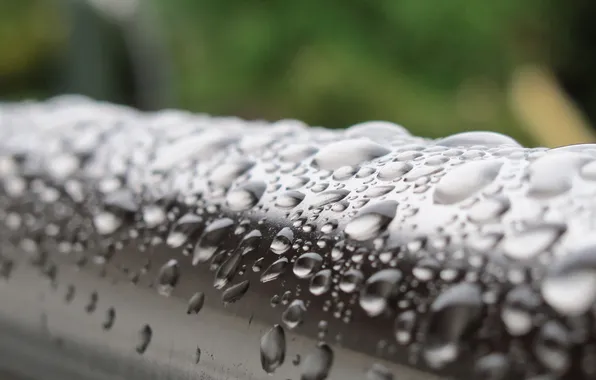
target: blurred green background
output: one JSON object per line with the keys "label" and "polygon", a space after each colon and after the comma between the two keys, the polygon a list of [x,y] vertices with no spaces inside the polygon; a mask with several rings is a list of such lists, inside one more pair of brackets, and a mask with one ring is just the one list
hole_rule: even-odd
{"label": "blurred green background", "polygon": [[[344,127],[366,120],[388,120],[404,125],[414,133],[432,138],[464,130],[492,130],[507,133],[527,145],[592,141],[592,123],[596,118],[596,29],[592,21],[596,7],[594,1],[514,0],[487,1],[471,0],[376,0],[372,1],[338,0],[0,0],[0,100],[41,99],[60,93],[73,92],[149,110],[174,107],[215,114],[265,119],[297,118],[315,126]],[[521,68],[541,68],[534,82],[521,80]]]}

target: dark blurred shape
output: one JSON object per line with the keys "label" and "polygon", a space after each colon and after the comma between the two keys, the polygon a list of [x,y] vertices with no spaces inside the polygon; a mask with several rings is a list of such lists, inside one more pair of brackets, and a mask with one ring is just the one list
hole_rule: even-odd
{"label": "dark blurred shape", "polygon": [[156,110],[171,105],[170,80],[170,71],[166,53],[157,29],[158,23],[152,19],[147,2],[135,0],[64,0],[63,4],[68,23],[72,28],[68,36],[67,51],[62,68],[63,82],[59,83],[60,92],[83,94],[97,99],[130,105],[145,110]]}

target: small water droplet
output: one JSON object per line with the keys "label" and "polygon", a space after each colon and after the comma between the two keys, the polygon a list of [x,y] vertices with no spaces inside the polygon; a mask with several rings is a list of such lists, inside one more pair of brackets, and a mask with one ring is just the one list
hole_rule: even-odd
{"label": "small water droplet", "polygon": [[463,201],[493,182],[498,175],[503,164],[501,161],[493,160],[482,160],[480,161],[470,161],[448,172],[438,183],[435,189],[434,196],[434,202],[438,204],[452,204]]}
{"label": "small water droplet", "polygon": [[201,347],[197,347],[195,353],[195,364],[199,364],[201,358],[202,352],[200,348]]}
{"label": "small water droplet", "polygon": [[477,360],[474,370],[474,379],[483,380],[508,380],[510,377],[511,364],[507,356],[501,353],[492,353]]}
{"label": "small water droplet", "polygon": [[94,312],[96,310],[98,301],[98,293],[96,292],[92,292],[88,303],[85,308],[86,312],[90,314]]}
{"label": "small water droplet", "polygon": [[505,236],[501,244],[505,255],[513,259],[523,260],[532,258],[538,254],[546,251],[553,245],[566,230],[565,225],[551,224],[544,224],[529,227],[522,232]]}
{"label": "small water droplet", "polygon": [[115,232],[122,224],[122,219],[113,213],[104,211],[94,216],[93,221],[96,230],[98,234],[103,235],[107,235]]}
{"label": "small water droplet", "polygon": [[146,324],[140,329],[139,334],[139,341],[136,347],[136,349],[137,353],[142,354],[144,353],[150,344],[152,338],[153,332],[150,326]]}
{"label": "small water droplet", "polygon": [[414,332],[416,325],[416,314],[413,310],[409,310],[400,314],[396,317],[395,324],[395,337],[397,342],[403,345],[409,344],[412,340]]}
{"label": "small water droplet", "polygon": [[115,321],[116,315],[114,307],[110,307],[106,312],[106,316],[102,326],[104,330],[110,330],[113,326]]}
{"label": "small water droplet", "polygon": [[514,336],[521,336],[529,333],[533,326],[533,321],[532,317],[540,305],[540,300],[537,294],[528,286],[518,286],[510,291],[505,298],[501,314],[501,318],[508,332]]}
{"label": "small water droplet", "polygon": [[388,181],[396,179],[404,175],[410,171],[413,167],[410,163],[404,162],[389,162],[382,167],[379,171],[378,178],[385,181]]}
{"label": "small water droplet", "polygon": [[563,325],[556,321],[548,321],[541,328],[537,336],[534,347],[534,352],[539,361],[547,368],[559,374],[566,372],[571,365],[572,359],[570,355],[571,343],[569,333]]}
{"label": "small water droplet", "polygon": [[339,285],[340,290],[346,293],[351,293],[357,290],[363,281],[363,276],[362,272],[356,269],[350,269],[343,275]]}
{"label": "small water droplet", "polygon": [[261,364],[263,369],[268,373],[272,373],[284,363],[286,351],[286,341],[284,329],[279,325],[277,324],[263,335],[260,342]]}
{"label": "small water droplet", "polygon": [[221,289],[225,287],[233,278],[237,272],[240,267],[242,258],[241,252],[236,252],[223,262],[219,267],[216,272],[214,282],[214,287],[217,289]]}
{"label": "small water droplet", "polygon": [[330,190],[318,193],[312,199],[311,207],[316,208],[322,207],[339,201],[345,198],[349,193],[349,191],[344,189],[339,189],[335,190]]}
{"label": "small water droplet", "polygon": [[303,301],[298,299],[291,302],[282,315],[282,322],[290,329],[294,329],[300,325],[303,322],[306,311],[306,307]]}

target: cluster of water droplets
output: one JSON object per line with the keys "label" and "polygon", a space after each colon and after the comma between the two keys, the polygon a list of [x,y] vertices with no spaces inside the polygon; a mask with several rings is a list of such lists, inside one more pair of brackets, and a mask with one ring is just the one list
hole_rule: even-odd
{"label": "cluster of water droplets", "polygon": [[[288,335],[308,324],[321,325],[317,345],[299,361],[303,379],[324,379],[332,368],[334,355],[326,321],[308,321],[316,306],[338,324],[350,324],[355,317],[375,332],[378,326],[391,325],[393,352],[408,352],[400,359],[434,370],[451,369],[463,358],[472,357],[473,370],[490,379],[508,378],[513,372],[529,376],[588,372],[572,355],[595,338],[581,330],[583,320],[592,322],[596,295],[596,241],[589,236],[595,230],[596,146],[586,145],[552,149],[525,149],[507,136],[486,132],[467,132],[432,141],[412,136],[402,127],[386,122],[367,122],[339,131],[308,127],[295,119],[271,123],[169,111],[145,114],[126,108],[75,97],[63,97],[44,102],[0,105],[0,215],[3,222],[0,237],[16,247],[48,278],[60,277],[49,252],[59,252],[83,268],[89,260],[103,268],[130,243],[145,253],[162,245],[178,253],[156,267],[126,268],[131,282],[147,281],[162,296],[175,297],[185,267],[208,266],[223,306],[238,302],[253,289],[277,283],[279,291],[266,301],[274,307],[282,303],[278,323],[263,334],[259,347],[263,369],[270,374],[285,363]],[[198,314],[207,301],[207,289],[198,289],[187,299],[187,314]],[[136,350],[143,354],[154,335],[150,325],[142,325]],[[0,257],[0,277],[8,280],[19,258]],[[391,372],[377,363],[364,376],[373,379],[391,379]],[[109,308],[103,326],[107,331],[117,322],[115,309]],[[89,314],[97,308],[97,293],[86,306]],[[74,288],[68,290],[67,299],[74,297]]]}

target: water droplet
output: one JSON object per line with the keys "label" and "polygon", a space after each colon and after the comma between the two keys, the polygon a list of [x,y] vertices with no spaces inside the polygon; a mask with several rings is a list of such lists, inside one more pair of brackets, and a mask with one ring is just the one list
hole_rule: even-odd
{"label": "water droplet", "polygon": [[242,256],[239,251],[231,256],[220,265],[215,275],[214,284],[215,289],[221,289],[227,285],[233,278],[237,272],[239,268],[241,263]]}
{"label": "water droplet", "polygon": [[388,181],[396,179],[404,175],[410,171],[413,167],[410,163],[404,162],[389,162],[382,167],[379,171],[378,178],[385,181]]}
{"label": "water droplet", "polygon": [[289,190],[295,190],[300,188],[306,185],[310,180],[308,177],[299,177],[293,176],[295,177],[290,177],[285,184],[286,188]]}
{"label": "water droplet", "polygon": [[346,235],[353,240],[362,241],[369,240],[378,236],[389,224],[395,216],[398,203],[394,201],[388,200],[369,205],[367,206],[360,211],[357,216],[346,225],[345,230]]}
{"label": "water droplet", "polygon": [[528,194],[535,197],[542,198],[552,197],[563,194],[571,188],[573,177],[581,165],[590,160],[590,156],[572,152],[552,151],[532,162],[529,168],[529,185]]}
{"label": "water droplet", "polygon": [[589,311],[596,300],[596,250],[596,240],[592,239],[588,239],[574,244],[568,248],[568,254],[554,262],[549,268],[548,272],[543,281],[541,287],[541,292],[544,299],[548,304],[561,314],[572,316],[577,316]]}
{"label": "water droplet", "polygon": [[192,264],[196,265],[210,260],[219,248],[220,244],[232,230],[234,224],[233,220],[227,218],[223,218],[214,221],[206,227],[201,238],[195,247],[193,254],[193,259]]}
{"label": "water droplet", "polygon": [[288,259],[284,257],[277,260],[270,265],[263,273],[260,278],[260,282],[264,283],[275,280],[284,273],[287,267],[288,263]]}
{"label": "water droplet", "polygon": [[325,269],[318,272],[311,278],[310,287],[309,289],[311,293],[317,296],[328,292],[331,287],[332,283],[332,275],[331,270]]}
{"label": "water droplet", "polygon": [[302,144],[293,144],[286,147],[280,154],[280,158],[285,161],[293,162],[298,163],[311,156],[318,152],[318,148],[310,145]]}
{"label": "water droplet", "polygon": [[390,150],[372,141],[365,139],[349,139],[332,143],[326,146],[315,155],[312,162],[313,165],[324,170],[334,170],[344,166],[356,166],[366,161],[372,160],[390,153]]}
{"label": "water droplet", "polygon": [[93,221],[96,230],[98,234],[103,235],[107,235],[112,233],[116,231],[122,224],[122,219],[114,214],[110,212],[104,211],[94,216]]}
{"label": "water droplet", "polygon": [[434,196],[434,202],[438,204],[452,204],[463,201],[492,183],[498,175],[503,164],[501,161],[491,160],[482,160],[480,161],[470,161],[448,172],[438,183],[435,189]]}
{"label": "water droplet", "polygon": [[570,355],[571,343],[569,333],[563,325],[555,321],[547,321],[542,327],[537,336],[534,347],[534,352],[539,361],[547,368],[557,373],[565,373],[570,366],[572,359]]}
{"label": "water droplet", "polygon": [[303,193],[296,191],[287,191],[279,196],[276,200],[275,203],[276,206],[281,208],[290,209],[295,207],[302,202],[305,196]]}
{"label": "water droplet", "polygon": [[423,282],[429,281],[435,278],[438,273],[440,268],[439,263],[435,260],[431,258],[426,258],[421,260],[420,260],[412,270],[412,274],[419,280]]}
{"label": "water droplet", "polygon": [[474,379],[483,380],[508,380],[510,377],[511,364],[507,356],[501,353],[492,353],[477,360],[474,370]]}
{"label": "water droplet", "polygon": [[254,162],[246,160],[238,160],[240,161],[227,162],[217,167],[211,174],[209,178],[210,182],[218,186],[222,187],[227,188],[232,185],[234,181],[245,173],[254,166]]}
{"label": "water droplet", "polygon": [[244,211],[253,207],[258,203],[266,189],[266,184],[261,181],[249,181],[228,192],[226,199],[229,208],[233,211]]}
{"label": "water droplet", "polygon": [[139,334],[139,341],[136,347],[136,349],[137,353],[142,354],[146,351],[151,342],[153,332],[150,326],[146,324],[140,329]]}
{"label": "water droplet", "polygon": [[468,215],[470,220],[476,223],[485,223],[494,221],[510,209],[510,203],[508,199],[503,197],[495,197],[491,198],[485,199],[473,205],[469,210]]}
{"label": "water droplet", "polygon": [[292,230],[288,227],[285,227],[281,230],[280,230],[271,243],[270,250],[275,253],[279,255],[284,253],[288,251],[291,247],[293,243],[294,237]]}
{"label": "water droplet", "polygon": [[377,363],[376,363],[367,371],[366,376],[366,380],[393,380],[393,374],[391,373],[389,369],[382,365]]}
{"label": "water droplet", "polygon": [[503,303],[503,307],[501,313],[501,317],[506,328],[509,333],[514,336],[521,336],[529,333],[533,326],[533,322],[532,317],[536,312],[540,304],[540,300],[537,294],[528,286],[520,286],[511,290],[507,295]]}
{"label": "water droplet", "polygon": [[241,282],[233,285],[226,289],[222,295],[222,302],[226,305],[237,302],[238,300],[242,298],[249,288],[250,283],[247,279]]}
{"label": "water droplet", "polygon": [[113,326],[115,321],[116,315],[114,307],[110,307],[106,312],[106,316],[102,326],[104,330],[110,330]]}
{"label": "water droplet", "polygon": [[461,341],[464,335],[478,322],[481,317],[483,309],[482,292],[477,284],[462,283],[449,288],[439,295],[431,305],[427,335],[427,341],[425,342],[424,355],[427,363],[434,368],[441,368],[455,361],[459,356],[461,348]]}
{"label": "water droplet", "polygon": [[96,310],[98,301],[98,293],[96,292],[92,292],[88,303],[85,308],[86,312],[90,314],[94,312]]}
{"label": "water droplet", "polygon": [[494,147],[504,145],[519,147],[522,147],[518,142],[511,138],[502,134],[494,132],[478,131],[473,131],[469,132],[465,132],[459,133],[437,140],[435,144],[448,147],[458,147],[477,146]]}
{"label": "water droplet", "polygon": [[335,170],[333,174],[333,179],[337,181],[343,181],[348,179],[354,176],[358,169],[357,167],[349,166],[342,166]]}
{"label": "water droplet", "polygon": [[303,254],[295,261],[293,269],[294,274],[299,278],[308,278],[312,276],[321,267],[323,259],[318,253],[308,252]]}
{"label": "water droplet", "polygon": [[387,185],[383,186],[376,186],[369,189],[365,192],[365,196],[373,198],[378,197],[380,197],[389,193],[390,192],[395,189],[395,186]]}
{"label": "water droplet", "polygon": [[397,342],[403,345],[409,344],[412,340],[414,332],[416,325],[416,313],[412,310],[408,310],[398,315],[395,320],[395,337]]}
{"label": "water droplet", "polygon": [[346,293],[351,293],[357,290],[363,281],[363,276],[362,272],[356,269],[350,269],[343,275],[339,285],[340,290]]}
{"label": "water droplet", "polygon": [[173,226],[170,231],[166,239],[166,244],[173,248],[176,248],[181,246],[194,234],[199,230],[202,224],[203,220],[201,217],[193,213],[188,213],[180,218]]}
{"label": "water droplet", "polygon": [[197,364],[199,363],[201,358],[202,352],[200,348],[201,347],[197,347],[195,353],[195,364]]}
{"label": "water droplet", "polygon": [[330,190],[319,193],[314,197],[312,199],[311,207],[316,208],[322,207],[327,205],[333,203],[337,202],[345,198],[349,193],[349,191],[344,189],[339,189],[337,190]]}
{"label": "water droplet", "polygon": [[513,259],[523,260],[531,258],[538,254],[546,251],[554,244],[565,231],[566,227],[562,225],[552,224],[541,224],[543,225],[531,226],[522,232],[506,236],[501,243],[505,255]]}
{"label": "water droplet", "polygon": [[180,274],[180,270],[179,265],[177,260],[172,259],[165,263],[161,268],[158,274],[157,279],[157,289],[159,293],[164,296],[169,296],[178,282]]}
{"label": "water droplet", "polygon": [[151,205],[143,208],[143,220],[146,224],[148,228],[153,228],[158,226],[166,221],[166,214],[163,209],[155,205]]}
{"label": "water droplet", "polygon": [[290,329],[294,329],[300,325],[303,321],[306,313],[306,308],[303,301],[298,299],[293,301],[290,304],[282,314],[282,322]]}
{"label": "water droplet", "polygon": [[204,304],[205,298],[205,296],[203,292],[196,292],[190,299],[188,303],[187,310],[187,314],[198,314],[202,308]]}
{"label": "water droplet", "polygon": [[128,189],[118,189],[108,194],[104,199],[104,203],[107,208],[114,209],[115,211],[122,212],[135,213],[138,209],[138,202],[135,198],[134,194]]}
{"label": "water droplet", "polygon": [[319,343],[315,349],[304,358],[301,367],[301,380],[325,380],[328,376],[332,366],[334,357],[332,349],[326,343]]}
{"label": "water droplet", "polygon": [[72,285],[68,285],[65,297],[65,300],[67,303],[71,303],[75,296],[76,290],[74,286]]}
{"label": "water droplet", "polygon": [[280,325],[276,324],[273,328],[266,332],[262,337],[260,342],[261,364],[263,369],[268,373],[272,373],[284,363],[286,351],[286,344],[285,333],[283,329]]}
{"label": "water droplet", "polygon": [[360,305],[370,317],[381,315],[386,309],[389,299],[396,295],[398,290],[398,286],[402,279],[402,272],[396,269],[383,269],[369,277],[361,291],[360,298]]}

